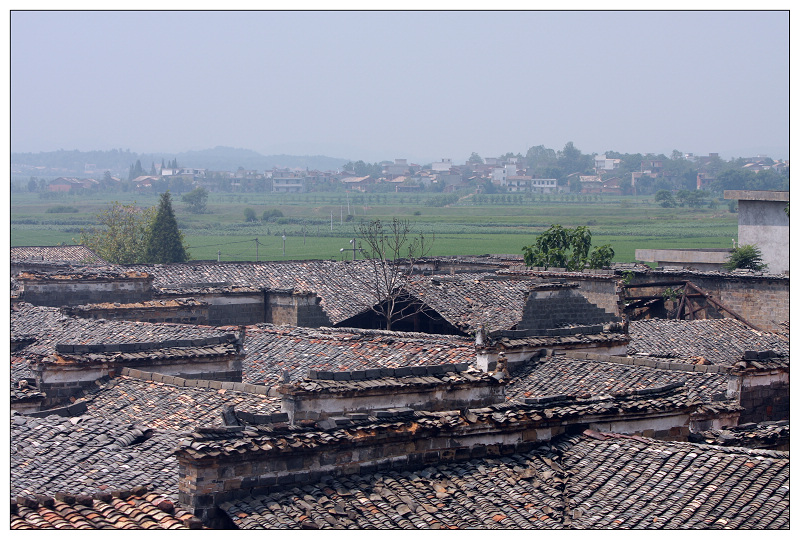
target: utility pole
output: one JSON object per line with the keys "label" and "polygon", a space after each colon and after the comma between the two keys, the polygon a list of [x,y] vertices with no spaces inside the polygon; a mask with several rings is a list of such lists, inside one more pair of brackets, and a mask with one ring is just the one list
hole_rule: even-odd
{"label": "utility pole", "polygon": [[219,249],[218,251],[218,261],[216,262],[220,262],[221,251]]}
{"label": "utility pole", "polygon": [[256,262],[258,262],[258,252],[259,242],[257,237],[254,241],[255,241],[256,247]]}
{"label": "utility pole", "polygon": [[285,240],[286,242],[285,230],[284,233],[282,237],[283,243],[283,255],[285,258]]}
{"label": "utility pole", "polygon": [[340,252],[349,251],[353,250],[353,259],[355,262],[356,258],[356,254],[358,250],[360,249],[356,247],[356,238],[352,238],[349,242],[354,247],[345,249],[346,248],[340,248]]}

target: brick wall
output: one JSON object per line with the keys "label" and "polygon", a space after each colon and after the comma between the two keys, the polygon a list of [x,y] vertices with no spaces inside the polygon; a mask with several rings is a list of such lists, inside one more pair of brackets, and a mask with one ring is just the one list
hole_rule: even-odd
{"label": "brick wall", "polygon": [[532,332],[538,335],[547,335],[547,330],[569,325],[599,325],[602,332],[602,324],[614,321],[621,321],[618,317],[610,314],[603,309],[591,303],[574,288],[565,288],[533,290],[529,293],[523,312],[522,320],[517,326],[518,330]]}

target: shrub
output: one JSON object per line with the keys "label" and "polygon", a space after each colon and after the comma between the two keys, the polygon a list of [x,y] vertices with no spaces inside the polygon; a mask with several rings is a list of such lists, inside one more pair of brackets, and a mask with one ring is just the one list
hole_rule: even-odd
{"label": "shrub", "polygon": [[45,213],[77,213],[79,210],[73,206],[65,205],[57,205],[47,209]]}
{"label": "shrub", "polygon": [[724,268],[730,271],[737,269],[742,269],[761,270],[767,267],[767,264],[763,264],[761,250],[754,245],[746,244],[733,249],[733,250],[724,266]]}
{"label": "shrub", "polygon": [[262,221],[272,221],[277,218],[282,218],[283,214],[280,210],[276,209],[270,209],[264,211],[262,215]]}

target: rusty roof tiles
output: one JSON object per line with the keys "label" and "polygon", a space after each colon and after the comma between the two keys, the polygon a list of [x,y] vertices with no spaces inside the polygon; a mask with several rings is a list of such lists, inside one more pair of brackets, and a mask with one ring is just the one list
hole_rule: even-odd
{"label": "rusty roof tiles", "polygon": [[627,365],[610,361],[588,360],[568,358],[561,356],[550,356],[532,360],[512,371],[510,380],[506,387],[506,396],[507,400],[522,401],[526,398],[555,394],[571,394],[586,397],[601,394],[610,394],[658,387],[675,383],[685,384],[704,400],[711,401],[726,393],[728,378],[725,374],[670,370],[636,365]]}
{"label": "rusty roof tiles", "polygon": [[746,350],[773,351],[782,356],[789,357],[789,338],[780,334],[759,332],[734,319],[725,318],[687,321],[679,320],[655,319],[632,321],[629,328],[631,341],[628,346],[628,355],[644,354],[652,357],[667,358],[692,364],[702,360],[717,365],[729,367],[741,360]]}
{"label": "rusty roof tiles", "polygon": [[11,338],[35,336],[36,341],[15,353],[21,357],[44,357],[53,354],[57,345],[68,345],[83,346],[97,344],[107,345],[141,343],[158,343],[191,339],[199,340],[215,338],[223,338],[231,332],[213,327],[172,323],[153,323],[121,320],[87,319],[63,315],[58,308],[42,307],[35,307],[28,304],[22,304],[11,309],[10,322]]}
{"label": "rusty roof tiles", "polygon": [[90,494],[97,491],[120,490],[140,485],[148,486],[176,500],[178,495],[178,470],[173,451],[178,445],[179,435],[175,432],[154,430],[145,426],[86,415],[70,418],[51,415],[43,418],[24,416],[11,411],[10,427],[11,496],[42,494],[53,496],[58,490],[70,493]]}
{"label": "rusty roof tiles", "polygon": [[129,490],[108,492],[101,491],[90,495],[73,495],[60,492],[53,497],[45,495],[19,496],[11,500],[10,526],[11,530],[38,530],[47,529],[74,530],[78,529],[157,530],[203,529],[202,522],[190,513],[176,505],[169,499],[152,492],[140,485]]}
{"label": "rusty roof tiles", "polygon": [[243,365],[243,381],[251,383],[272,386],[282,381],[283,371],[288,371],[290,380],[295,381],[304,378],[310,370],[329,371],[340,371],[382,368],[393,368],[416,365],[462,363],[475,364],[474,346],[471,339],[455,336],[339,328],[306,328],[260,324],[246,328],[245,347],[246,356]]}
{"label": "rusty roof tiles", "polygon": [[88,415],[111,419],[122,424],[129,423],[139,423],[153,429],[179,431],[188,431],[198,426],[222,426],[222,410],[229,405],[248,413],[265,415],[280,412],[280,398],[244,392],[231,389],[179,386],[127,376],[118,376],[86,392],[76,403],[86,403]]}

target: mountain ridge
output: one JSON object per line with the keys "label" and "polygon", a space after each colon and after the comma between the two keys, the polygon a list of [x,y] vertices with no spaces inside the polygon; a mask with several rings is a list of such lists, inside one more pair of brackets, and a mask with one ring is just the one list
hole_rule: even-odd
{"label": "mountain ridge", "polygon": [[275,167],[282,168],[320,170],[335,170],[342,167],[349,159],[318,155],[302,156],[282,154],[274,155],[264,155],[249,149],[218,146],[213,148],[172,153],[138,153],[120,149],[101,151],[60,150],[34,153],[11,152],[11,168],[47,167],[64,175],[85,175],[89,169],[94,172],[108,170],[114,175],[127,175],[129,169],[138,159],[143,169],[149,171],[153,164],[158,165],[177,159],[178,166],[223,171],[235,171],[240,167],[247,170],[266,171]]}

